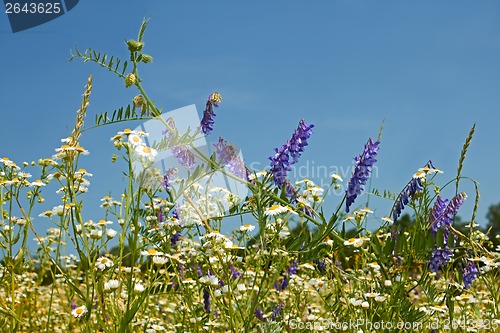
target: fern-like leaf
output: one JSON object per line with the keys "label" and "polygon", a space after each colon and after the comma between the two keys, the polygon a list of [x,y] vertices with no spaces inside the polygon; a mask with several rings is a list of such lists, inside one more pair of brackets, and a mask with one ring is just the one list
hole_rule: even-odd
{"label": "fern-like leaf", "polygon": [[117,58],[112,55],[108,62],[108,55],[106,54],[101,55],[100,53],[92,49],[86,49],[83,53],[75,48],[75,54],[71,53],[70,61],[76,58],[81,58],[85,62],[93,62],[107,69],[122,78],[125,78],[125,74],[126,70],[128,64],[127,61],[123,62]]}
{"label": "fern-like leaf", "polygon": [[110,115],[106,112],[95,115],[95,125],[91,127],[84,129],[86,130],[107,125],[114,124],[127,121],[136,120],[149,120],[153,118],[149,117],[145,117],[141,114],[137,114],[135,106],[129,104],[126,108],[122,107],[113,111],[114,112]]}

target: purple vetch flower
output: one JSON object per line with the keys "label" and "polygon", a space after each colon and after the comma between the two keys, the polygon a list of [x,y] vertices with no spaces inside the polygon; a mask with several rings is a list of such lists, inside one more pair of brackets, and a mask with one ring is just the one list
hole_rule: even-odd
{"label": "purple vetch flower", "polygon": [[168,191],[171,189],[171,181],[173,180],[173,176],[177,173],[178,169],[174,167],[168,169],[162,179],[161,183],[167,192]]}
{"label": "purple vetch flower", "polygon": [[284,273],[280,274],[283,278],[284,279],[280,279],[274,283],[274,288],[279,292],[283,291],[284,290],[288,287],[289,283],[289,279],[292,275],[297,274],[298,270],[298,264],[296,259],[294,259],[292,263],[289,266]]}
{"label": "purple vetch flower", "polygon": [[466,193],[462,192],[452,198],[449,203],[445,211],[443,213],[442,219],[443,218],[446,225],[451,225],[453,221],[454,216],[456,215],[463,202],[467,197]]}
{"label": "purple vetch flower", "polygon": [[242,275],[241,272],[240,272],[231,264],[230,263],[229,267],[228,267],[231,272],[231,275],[233,279],[236,279]]}
{"label": "purple vetch flower", "polygon": [[281,292],[283,290],[282,285],[283,282],[279,279],[276,281],[275,281],[273,285],[275,290],[279,292]]}
{"label": "purple vetch flower", "polygon": [[432,210],[429,220],[430,227],[434,234],[438,229],[440,229],[452,225],[454,216],[457,214],[460,207],[467,196],[464,192],[462,192],[453,197],[450,201],[441,199],[439,195]]}
{"label": "purple vetch flower", "polygon": [[355,158],[355,165],[353,173],[348,183],[348,186],[346,192],[346,212],[349,212],[349,208],[354,202],[358,195],[360,195],[364,188],[363,187],[366,183],[368,181],[372,166],[373,166],[376,161],[375,158],[378,152],[380,142],[375,142],[370,138],[364,147],[364,151],[359,156]]}
{"label": "purple vetch flower", "polygon": [[298,263],[296,259],[293,260],[293,261],[288,268],[287,267],[286,273],[291,276],[292,275],[297,274],[299,267],[298,268]]}
{"label": "purple vetch flower", "polygon": [[413,177],[412,179],[405,187],[400,193],[397,198],[393,209],[392,218],[393,222],[396,222],[405,206],[414,198],[415,194],[421,192],[423,189],[420,178],[418,177]]}
{"label": "purple vetch flower", "polygon": [[256,317],[257,318],[263,322],[266,322],[266,319],[264,318],[264,314],[263,310],[257,307],[256,307],[254,311],[254,313]]}
{"label": "purple vetch flower", "polygon": [[[430,214],[429,223],[431,230],[434,236],[438,230],[443,230],[444,240],[444,248],[436,248],[434,249],[429,262],[429,267],[431,271],[436,272],[450,260],[452,256],[452,250],[448,245],[449,229],[448,227],[452,225],[454,216],[457,214],[460,207],[467,196],[463,192],[458,194],[450,200],[450,202],[438,196],[432,209]],[[454,239],[455,235],[453,235]]]}
{"label": "purple vetch flower", "polygon": [[180,145],[173,148],[171,149],[172,153],[177,159],[179,163],[187,168],[193,168],[195,164],[195,157],[193,153],[187,148],[184,146]]}
{"label": "purple vetch flower", "polygon": [[470,261],[468,265],[463,271],[463,275],[464,289],[469,289],[472,284],[472,282],[476,279],[479,274],[479,270],[474,262]]}
{"label": "purple vetch flower", "polygon": [[280,303],[274,306],[272,310],[271,316],[270,317],[273,322],[276,318],[281,316],[282,315],[282,311],[284,307],[284,306],[283,302],[280,302]]}
{"label": "purple vetch flower", "polygon": [[451,250],[447,248],[442,249],[440,248],[435,248],[433,251],[431,258],[428,264],[429,265],[429,269],[433,272],[437,272],[442,266],[446,265],[449,260],[451,259],[453,254]]}
{"label": "purple vetch flower", "polygon": [[287,153],[287,146],[283,145],[280,149],[275,148],[275,153],[274,157],[270,157],[271,163],[271,167],[270,171],[272,172],[275,185],[281,188],[286,181],[287,174],[291,169],[289,160],[289,156]]}
{"label": "purple vetch flower", "polygon": [[204,308],[205,312],[209,314],[210,312],[210,295],[207,289],[203,289],[203,290]]}
{"label": "purple vetch flower", "polygon": [[170,240],[171,242],[171,246],[175,246],[178,241],[179,241],[181,234],[180,232],[176,232],[176,233],[172,235]]}
{"label": "purple vetch flower", "polygon": [[435,168],[431,160],[429,160],[427,164],[422,168],[421,168],[413,175],[412,179],[399,194],[392,209],[392,219],[393,223],[397,221],[402,211],[409,202],[414,199],[415,195],[423,190],[423,183],[427,174],[431,172],[441,172]]}
{"label": "purple vetch flower", "polygon": [[238,155],[237,149],[226,141],[220,136],[218,143],[214,144],[216,151],[216,157],[219,164],[227,169],[231,173],[237,177],[248,180],[248,176],[247,169],[241,159]]}
{"label": "purple vetch flower", "polygon": [[159,223],[163,223],[165,219],[165,216],[163,212],[161,211],[157,211],[156,214],[157,220]]}
{"label": "purple vetch flower", "polygon": [[287,275],[285,275],[283,279],[282,285],[281,286],[281,290],[284,290],[288,287],[289,283],[289,279]]}
{"label": "purple vetch flower", "polygon": [[447,199],[443,199],[438,195],[435,202],[430,214],[429,222],[430,228],[433,234],[435,234],[436,233],[438,229],[440,229],[444,227],[444,222],[441,217],[442,217],[445,211],[448,204],[448,200]]}
{"label": "purple vetch flower", "polygon": [[197,273],[197,274],[199,278],[203,276],[203,272],[201,266],[198,264],[196,264],[194,268],[196,269]]}
{"label": "purple vetch flower", "polygon": [[273,285],[275,290],[279,292],[283,291],[284,290],[288,287],[289,283],[289,280],[287,275],[282,275],[282,279],[281,277],[276,281],[275,281]]}
{"label": "purple vetch flower", "polygon": [[292,163],[293,164],[297,163],[301,155],[304,150],[304,147],[308,145],[307,140],[313,133],[312,129],[315,125],[308,125],[301,119],[297,128],[293,134],[291,139],[288,142],[288,149],[289,153],[293,160]]}
{"label": "purple vetch flower", "polygon": [[179,218],[179,214],[178,211],[177,206],[173,208],[171,212],[172,216],[177,219],[181,219]]}
{"label": "purple vetch flower", "polygon": [[270,157],[269,158],[271,162],[270,166],[271,166],[270,172],[273,174],[273,178],[275,185],[281,188],[285,184],[287,173],[292,170],[290,166],[298,162],[298,160],[304,150],[304,147],[308,145],[307,141],[312,134],[312,129],[315,125],[308,125],[301,119],[297,128],[292,135],[291,139],[288,140],[286,144],[282,145],[279,149],[275,147],[275,155]]}
{"label": "purple vetch flower", "polygon": [[318,268],[319,271],[326,271],[326,264],[325,262],[320,260],[316,260],[316,264]]}
{"label": "purple vetch flower", "polygon": [[174,134],[176,131],[175,123],[172,117],[169,117],[166,121],[167,127],[162,132],[163,136],[164,134],[168,143],[172,138]]}
{"label": "purple vetch flower", "polygon": [[182,278],[186,277],[185,276],[185,265],[183,263],[179,262],[177,265],[177,269],[179,273],[179,276]]}
{"label": "purple vetch flower", "polygon": [[218,102],[219,104],[222,100],[221,96],[219,93],[215,92],[209,96],[207,100],[206,105],[201,123],[201,129],[203,133],[203,134],[207,135],[213,130],[214,120],[213,118],[216,116],[214,112],[214,107],[218,107]]}

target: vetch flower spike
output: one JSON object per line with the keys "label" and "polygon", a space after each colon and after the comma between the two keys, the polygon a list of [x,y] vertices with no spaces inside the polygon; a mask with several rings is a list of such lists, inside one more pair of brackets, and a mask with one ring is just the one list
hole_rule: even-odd
{"label": "vetch flower spike", "polygon": [[380,142],[375,142],[370,138],[365,145],[364,150],[359,156],[355,158],[355,162],[356,161],[353,173],[348,183],[348,186],[346,192],[346,212],[349,212],[349,208],[354,202],[358,195],[360,195],[364,188],[363,187],[366,183],[368,181],[371,170],[374,164],[377,160],[375,158],[378,152]]}
{"label": "vetch flower spike", "polygon": [[414,199],[415,195],[423,190],[423,184],[428,173],[441,172],[434,167],[432,161],[430,160],[424,167],[419,169],[413,176],[411,180],[400,193],[397,198],[392,210],[392,219],[393,223],[396,222],[405,206],[412,200]]}
{"label": "vetch flower spike", "polygon": [[476,279],[479,274],[479,271],[476,265],[473,261],[470,261],[467,267],[464,269],[463,274],[464,289],[469,289],[472,284],[472,282]]}
{"label": "vetch flower spike", "polygon": [[270,166],[271,166],[270,172],[273,174],[273,178],[275,185],[281,188],[285,184],[287,173],[291,170],[290,166],[298,162],[298,160],[304,150],[304,147],[308,145],[307,141],[312,134],[312,129],[315,125],[307,125],[303,119],[302,119],[293,134],[290,140],[279,148],[275,148],[275,155],[270,157],[269,158],[271,162]]}
{"label": "vetch flower spike", "polygon": [[216,149],[216,154],[217,160],[221,166],[225,167],[229,172],[236,176],[245,180],[248,180],[248,175],[247,170],[243,162],[237,154],[237,149],[226,141],[220,136],[218,143],[214,144],[214,148]]}
{"label": "vetch flower spike", "polygon": [[221,95],[217,92],[213,92],[207,100],[206,105],[201,123],[201,129],[204,135],[208,135],[213,129],[215,113],[214,112],[214,107],[218,107],[218,103],[222,101]]}

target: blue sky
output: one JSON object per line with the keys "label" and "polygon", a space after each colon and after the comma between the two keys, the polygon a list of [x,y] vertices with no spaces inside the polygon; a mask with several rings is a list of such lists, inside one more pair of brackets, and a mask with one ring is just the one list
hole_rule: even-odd
{"label": "blue sky", "polygon": [[[319,166],[347,170],[369,137],[376,137],[383,119],[385,125],[373,187],[400,191],[415,171],[430,159],[445,173],[437,179],[442,185],[455,176],[461,148],[471,126],[476,123],[476,131],[462,173],[479,181],[481,194],[478,222],[485,225],[487,207],[500,201],[498,167],[500,163],[498,128],[500,101],[500,3],[496,1],[319,1],[220,1],[208,3],[204,1],[82,1],[71,11],[55,20],[23,32],[11,33],[6,14],[0,14],[0,37],[3,45],[0,87],[2,102],[0,125],[3,141],[0,154],[18,162],[48,157],[72,129],[86,79],[91,72],[95,76],[87,124],[92,125],[95,114],[127,105],[137,93],[107,71],[89,63],[68,62],[71,48],[91,48],[126,59],[128,54],[123,39],[135,38],[143,16],[151,19],[145,37],[145,51],[154,57],[154,63],[143,66],[141,73],[148,94],[166,111],[193,104],[202,112],[206,98],[213,90],[222,93],[223,101],[217,111],[215,130],[209,140],[216,141],[219,135],[241,147],[246,162],[266,167],[273,148],[284,144],[301,118],[317,126],[299,165],[309,166],[309,174]],[[81,165],[94,174],[90,191],[86,195],[89,205],[97,207],[102,196],[111,192],[117,197],[121,191],[121,175],[110,161],[114,149],[108,139],[124,126],[111,126],[85,132],[81,143],[90,152]],[[466,219],[472,214],[474,189],[465,183],[462,189],[469,194],[468,203],[459,213]],[[386,201],[373,199],[372,207],[380,218],[391,210]],[[332,196],[325,205],[335,207],[341,198]],[[98,219],[99,214],[89,210],[89,218]],[[443,195],[454,195],[451,189]]]}

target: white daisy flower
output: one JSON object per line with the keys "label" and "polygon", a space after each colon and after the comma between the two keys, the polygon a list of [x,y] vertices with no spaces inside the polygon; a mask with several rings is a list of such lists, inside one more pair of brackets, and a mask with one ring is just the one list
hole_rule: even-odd
{"label": "white daisy flower", "polygon": [[135,148],[135,152],[140,156],[144,158],[146,158],[150,161],[153,161],[155,157],[156,157],[158,153],[156,149],[145,146],[146,145],[140,145],[142,146],[138,146]]}
{"label": "white daisy flower", "polygon": [[75,176],[77,177],[81,177],[85,176],[92,177],[93,175],[93,174],[86,171],[87,170],[82,168],[80,169],[79,170],[75,172]]}
{"label": "white daisy flower", "polygon": [[335,182],[338,181],[342,182],[343,180],[341,176],[337,173],[333,174],[331,174],[332,180],[333,181]]}
{"label": "white daisy flower", "polygon": [[250,231],[250,232],[254,230],[255,228],[255,226],[249,224],[245,224],[245,225],[240,226],[239,230],[242,231]]}
{"label": "white daisy flower", "polygon": [[354,306],[360,306],[362,304],[363,300],[354,298],[350,298],[349,302]]}
{"label": "white daisy flower", "polygon": [[348,246],[351,245],[358,248],[362,246],[364,242],[364,238],[350,238],[344,242],[344,245]]}
{"label": "white daisy flower", "polygon": [[96,264],[96,268],[102,271],[103,271],[107,268],[113,267],[114,264],[113,261],[106,257],[101,257],[97,259]]}
{"label": "white daisy flower", "polygon": [[278,205],[273,205],[267,209],[266,210],[264,214],[267,216],[272,216],[276,215],[289,211],[289,208]]}
{"label": "white daisy flower", "polygon": [[160,251],[157,251],[157,250],[153,248],[146,251],[141,251],[141,254],[145,256],[162,256],[164,253]]}
{"label": "white daisy flower", "polygon": [[112,279],[105,282],[104,286],[104,290],[108,291],[112,291],[118,289],[119,285],[119,281],[114,279]]}
{"label": "white daisy flower", "polygon": [[135,148],[136,147],[143,145],[143,142],[141,137],[135,134],[130,134],[128,137],[128,141],[131,145],[131,146]]}
{"label": "white daisy flower", "polygon": [[111,239],[115,237],[117,233],[117,231],[113,229],[110,228],[106,230],[106,234],[109,239]]}
{"label": "white daisy flower", "polygon": [[130,130],[132,129],[127,128],[122,131],[119,131],[117,134],[121,136],[126,135],[137,134],[137,132],[135,131]]}
{"label": "white daisy flower", "polygon": [[359,212],[363,214],[373,213],[374,212],[367,207],[364,208],[359,211]]}
{"label": "white daisy flower", "polygon": [[153,262],[154,264],[159,266],[163,265],[168,262],[168,258],[163,256],[156,255],[154,256],[153,257]]}
{"label": "white daisy flower", "polygon": [[218,286],[219,284],[219,280],[216,276],[212,275],[208,276],[205,276],[201,277],[199,281],[203,283],[215,286]]}
{"label": "white daisy flower", "polygon": [[316,186],[312,188],[311,187],[310,191],[313,196],[320,196],[324,193],[324,189],[323,188],[319,186]]}
{"label": "white daisy flower", "polygon": [[383,219],[382,217],[382,221],[384,221],[390,224],[391,225],[394,223],[392,219],[388,217],[384,217]]}
{"label": "white daisy flower", "polygon": [[27,221],[26,219],[22,218],[12,217],[12,222],[20,226],[22,226],[26,225]]}
{"label": "white daisy flower", "polygon": [[134,285],[134,291],[138,293],[142,293],[145,289],[144,285],[140,283],[138,283]]}
{"label": "white daisy flower", "polygon": [[102,230],[98,229],[94,229],[90,231],[90,238],[94,239],[98,239],[102,238],[103,233]]}
{"label": "white daisy flower", "polygon": [[72,314],[75,318],[79,318],[86,314],[88,310],[87,309],[85,305],[79,306],[72,310]]}
{"label": "white daisy flower", "polygon": [[160,325],[152,324],[151,327],[146,330],[146,333],[152,333],[166,331],[165,327],[164,327]]}

